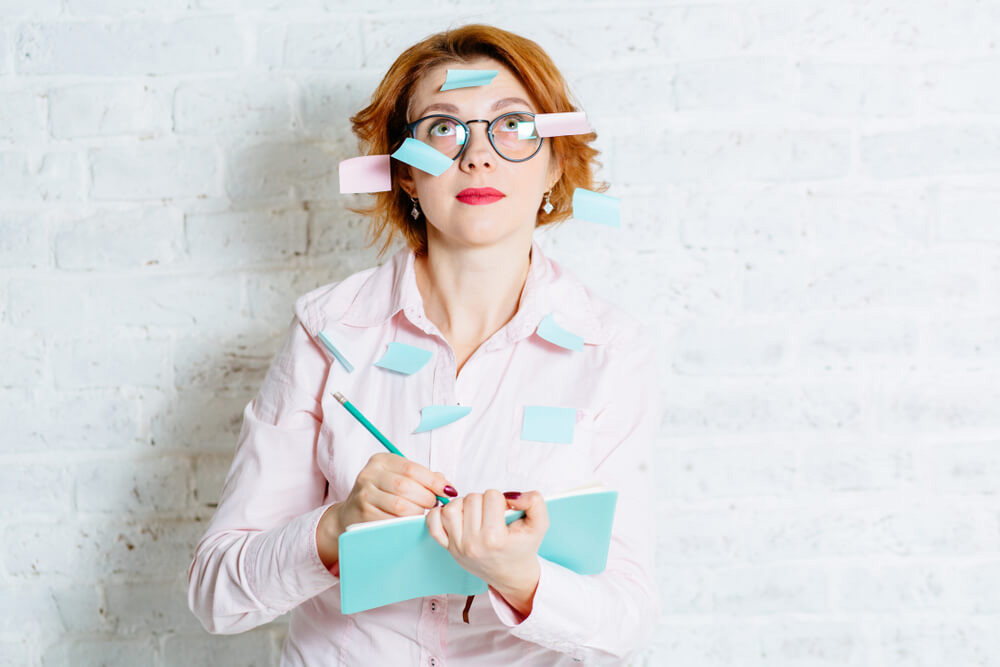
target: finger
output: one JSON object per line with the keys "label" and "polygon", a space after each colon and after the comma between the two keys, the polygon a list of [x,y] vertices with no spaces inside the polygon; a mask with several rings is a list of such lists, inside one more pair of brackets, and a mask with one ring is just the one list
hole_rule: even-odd
{"label": "finger", "polygon": [[374,486],[384,492],[404,498],[410,502],[426,509],[432,508],[437,500],[435,494],[420,483],[407,476],[386,470],[373,479]]}
{"label": "finger", "polygon": [[482,531],[485,545],[493,549],[501,549],[506,541],[507,526],[505,519],[505,515],[507,508],[507,500],[498,490],[490,489],[483,494],[482,515]]}
{"label": "finger", "polygon": [[506,497],[507,505],[513,509],[524,510],[526,515],[520,520],[532,532],[539,531],[543,533],[548,530],[549,522],[547,508],[542,494],[537,491],[523,493],[516,498]]}
{"label": "finger", "polygon": [[444,529],[448,536],[449,543],[449,547],[457,547],[461,546],[464,535],[462,531],[464,507],[464,498],[457,498],[440,509],[441,518]]}
{"label": "finger", "polygon": [[425,507],[413,502],[405,497],[384,491],[376,486],[371,486],[366,494],[366,499],[369,505],[386,514],[392,516],[408,516],[424,513]]}
{"label": "finger", "polygon": [[466,495],[463,499],[463,535],[466,540],[477,539],[481,532],[482,524],[482,494],[473,493]]}
{"label": "finger", "polygon": [[397,455],[385,454],[386,458],[380,460],[380,464],[392,472],[412,479],[428,490],[432,495],[439,496],[454,497],[458,495],[457,491],[452,487],[443,474],[434,472],[420,464]]}
{"label": "finger", "polygon": [[448,549],[449,543],[449,539],[442,522],[442,508],[436,507],[429,511],[426,518],[426,523],[428,531],[438,544],[440,544],[443,548]]}

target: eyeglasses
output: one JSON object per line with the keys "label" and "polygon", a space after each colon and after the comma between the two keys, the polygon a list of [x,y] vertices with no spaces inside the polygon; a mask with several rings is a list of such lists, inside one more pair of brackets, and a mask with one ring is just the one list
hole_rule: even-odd
{"label": "eyeglasses", "polygon": [[500,157],[512,162],[523,162],[534,156],[541,147],[544,140],[535,133],[534,120],[535,114],[528,112],[509,112],[490,121],[482,119],[469,120],[464,122],[452,116],[441,114],[429,115],[406,125],[407,129],[413,138],[430,146],[454,160],[459,158],[466,148],[471,131],[469,125],[473,123],[488,123],[486,133],[491,145]]}

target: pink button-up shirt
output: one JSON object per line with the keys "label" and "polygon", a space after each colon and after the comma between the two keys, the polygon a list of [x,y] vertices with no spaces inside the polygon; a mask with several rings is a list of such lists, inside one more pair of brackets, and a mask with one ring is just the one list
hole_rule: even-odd
{"label": "pink button-up shirt", "polygon": [[[235,455],[217,511],[197,547],[189,573],[189,606],[210,633],[239,633],[291,612],[281,665],[419,665],[427,667],[509,665],[617,664],[646,641],[654,625],[658,606],[653,573],[654,509],[649,468],[659,417],[655,355],[650,340],[635,320],[598,298],[533,244],[528,275],[515,316],[476,350],[458,374],[450,346],[426,315],[415,279],[413,253],[402,249],[388,263],[310,292],[295,302],[295,318],[257,396],[247,405]],[[409,600],[350,615],[340,613],[339,579],[324,567],[317,553],[316,532],[320,517],[332,503],[344,499],[370,456],[385,450],[331,395],[340,390],[409,458],[443,474],[462,494],[490,489],[557,493],[598,480],[620,493],[606,571],[585,577],[543,559],[531,613],[524,618],[492,591],[474,598],[467,624],[462,620],[465,596],[442,595]],[[578,411],[571,445],[520,439],[524,406],[574,407]],[[393,341],[432,351],[431,361],[409,377],[374,365]],[[460,405],[473,408],[465,418],[427,432],[414,434],[423,406]],[[585,339],[582,352],[560,348],[535,333],[540,321],[551,313],[561,327]],[[324,330],[356,368],[349,374],[316,338]]]}

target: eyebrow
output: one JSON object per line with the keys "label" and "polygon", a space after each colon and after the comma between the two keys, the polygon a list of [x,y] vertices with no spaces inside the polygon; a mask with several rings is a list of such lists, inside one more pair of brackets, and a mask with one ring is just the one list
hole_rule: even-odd
{"label": "eyebrow", "polygon": [[[453,113],[458,113],[460,109],[456,106],[448,103],[435,103],[425,107],[421,113],[417,115],[417,118],[421,118],[427,115],[431,111],[443,111]],[[532,108],[531,104],[522,98],[518,97],[507,97],[497,101],[492,105],[491,110],[496,111],[503,107],[518,104],[522,105],[528,109]]]}

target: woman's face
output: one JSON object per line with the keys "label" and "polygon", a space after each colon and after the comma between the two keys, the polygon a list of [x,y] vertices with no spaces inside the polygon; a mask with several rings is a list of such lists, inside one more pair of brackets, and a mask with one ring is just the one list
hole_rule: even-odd
{"label": "woman's face", "polygon": [[[486,133],[487,123],[472,123],[463,154],[443,173],[437,177],[408,166],[409,178],[402,179],[401,186],[416,199],[427,220],[428,242],[470,247],[530,239],[544,194],[559,180],[560,172],[551,154],[550,141],[543,141],[541,149],[525,162],[511,162],[499,156],[490,143]],[[434,113],[443,113],[462,120],[483,119],[490,121],[507,112],[520,111],[538,111],[526,90],[508,68],[494,59],[484,58],[465,64],[442,65],[429,71],[417,84],[410,102],[407,121],[411,122]],[[498,70],[498,74],[488,85],[440,91],[449,68]],[[471,188],[493,188],[504,195],[498,199],[478,198],[462,192]]]}

